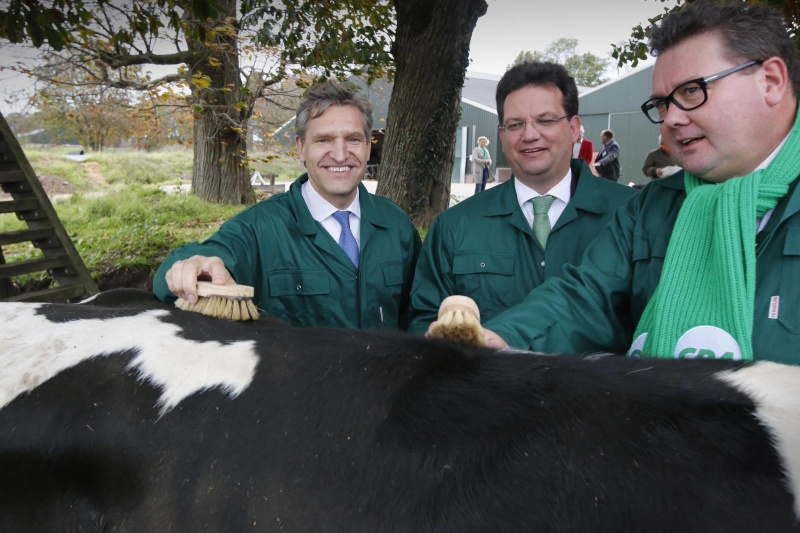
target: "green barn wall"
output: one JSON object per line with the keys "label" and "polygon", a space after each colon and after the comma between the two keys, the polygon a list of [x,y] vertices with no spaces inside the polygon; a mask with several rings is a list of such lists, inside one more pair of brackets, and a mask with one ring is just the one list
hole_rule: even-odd
{"label": "green barn wall", "polygon": [[579,96],[579,112],[585,130],[586,138],[592,141],[596,152],[602,148],[601,133],[604,129],[611,129],[620,147],[620,158],[622,174],[620,183],[646,184],[649,180],[641,171],[644,160],[648,152],[658,146],[659,127],[648,120],[640,109],[641,104],[650,97],[652,66],[648,66],[616,80],[610,81]]}

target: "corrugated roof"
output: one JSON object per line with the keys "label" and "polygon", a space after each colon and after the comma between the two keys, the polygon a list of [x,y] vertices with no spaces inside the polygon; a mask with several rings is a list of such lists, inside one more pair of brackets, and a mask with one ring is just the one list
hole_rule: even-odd
{"label": "corrugated roof", "polygon": [[496,89],[500,76],[489,74],[467,72],[464,85],[462,89],[462,102],[469,104],[478,104],[478,106],[496,113],[496,106],[495,97]]}

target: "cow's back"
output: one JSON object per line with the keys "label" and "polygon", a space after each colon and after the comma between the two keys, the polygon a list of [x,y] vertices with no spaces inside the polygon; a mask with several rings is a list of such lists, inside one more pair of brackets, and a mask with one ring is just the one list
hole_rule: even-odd
{"label": "cow's back", "polygon": [[[786,465],[758,420],[753,395],[718,378],[722,375],[743,376],[759,367],[709,361],[635,361],[619,357],[586,359],[473,350],[408,335],[319,328],[300,329],[272,323],[232,323],[175,311],[135,292],[131,307],[100,299],[83,306],[15,306],[16,325],[6,332],[0,363],[31,391],[15,394],[0,412],[0,523],[5,531],[365,531],[652,531],[793,531],[797,528]],[[775,367],[800,381],[798,368]],[[14,380],[0,377],[0,391],[9,390]],[[18,361],[38,355],[37,364],[26,366]],[[23,330],[28,340],[8,336]],[[11,309],[0,303],[0,316]]]}

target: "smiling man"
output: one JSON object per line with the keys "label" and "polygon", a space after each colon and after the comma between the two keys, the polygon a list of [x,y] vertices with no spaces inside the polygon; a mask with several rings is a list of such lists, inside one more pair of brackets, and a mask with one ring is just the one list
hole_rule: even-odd
{"label": "smiling man", "polygon": [[667,17],[652,32],[650,47],[657,59],[653,73],[651,98],[641,106],[648,118],[659,126],[663,141],[684,172],[651,183],[624,207],[588,250],[582,265],[532,291],[523,303],[485,323],[490,344],[556,352],[628,351],[629,355],[677,358],[767,359],[800,365],[800,193],[797,188],[800,165],[800,126],[796,123],[800,67],[783,17],[766,6],[735,2],[723,4],[699,1]]}
{"label": "smiling man", "polygon": [[478,304],[483,318],[487,319],[520,302],[527,293],[550,277],[558,275],[565,264],[577,264],[587,246],[610,220],[615,211],[635,193],[634,189],[596,178],[585,161],[572,157],[574,144],[580,137],[581,121],[578,115],[578,92],[574,80],[560,64],[528,62],[511,68],[497,84],[496,99],[502,147],[513,173],[512,179],[456,205],[439,215],[430,228],[423,246],[412,291],[412,331],[424,332],[437,317],[439,305],[445,297],[456,294],[470,296]]}
{"label": "smiling man", "polygon": [[296,119],[296,144],[307,173],[296,180],[287,193],[276,195],[247,209],[222,225],[217,233],[202,243],[193,243],[172,251],[154,277],[154,293],[163,300],[173,300],[178,296],[196,302],[198,279],[207,279],[216,284],[236,283],[255,286],[255,303],[265,312],[288,323],[301,326],[323,325],[364,329],[406,329],[408,322],[409,294],[414,270],[421,243],[418,233],[405,213],[388,199],[370,194],[362,184],[371,147],[372,108],[366,97],[330,80],[311,88],[299,107]]}

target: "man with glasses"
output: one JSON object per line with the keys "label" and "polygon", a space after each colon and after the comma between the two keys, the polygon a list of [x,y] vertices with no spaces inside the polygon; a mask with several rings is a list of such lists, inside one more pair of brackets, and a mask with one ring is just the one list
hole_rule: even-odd
{"label": "man with glasses", "polygon": [[684,171],[651,183],[623,208],[587,251],[580,267],[567,267],[563,276],[551,280],[529,294],[524,302],[484,324],[492,347],[513,346],[549,352],[627,351],[629,355],[684,358],[766,359],[800,365],[800,193],[797,188],[800,165],[800,127],[796,122],[800,67],[783,17],[763,4],[697,2],[667,17],[652,32],[650,47],[657,60],[654,67],[651,98],[641,107],[653,123],[659,124],[663,141]]}
{"label": "man with glasses", "polygon": [[412,331],[424,332],[436,318],[441,301],[448,296],[457,294],[470,296],[478,303],[483,319],[490,318],[521,301],[528,292],[548,278],[559,274],[563,265],[577,263],[586,247],[609,221],[615,211],[635,193],[634,189],[596,178],[582,159],[572,159],[574,142],[580,137],[581,121],[578,115],[578,93],[574,80],[562,66],[550,63],[525,63],[509,70],[498,83],[496,94],[500,137],[503,151],[513,172],[512,179],[441,213],[431,226],[423,244],[412,290]]}

